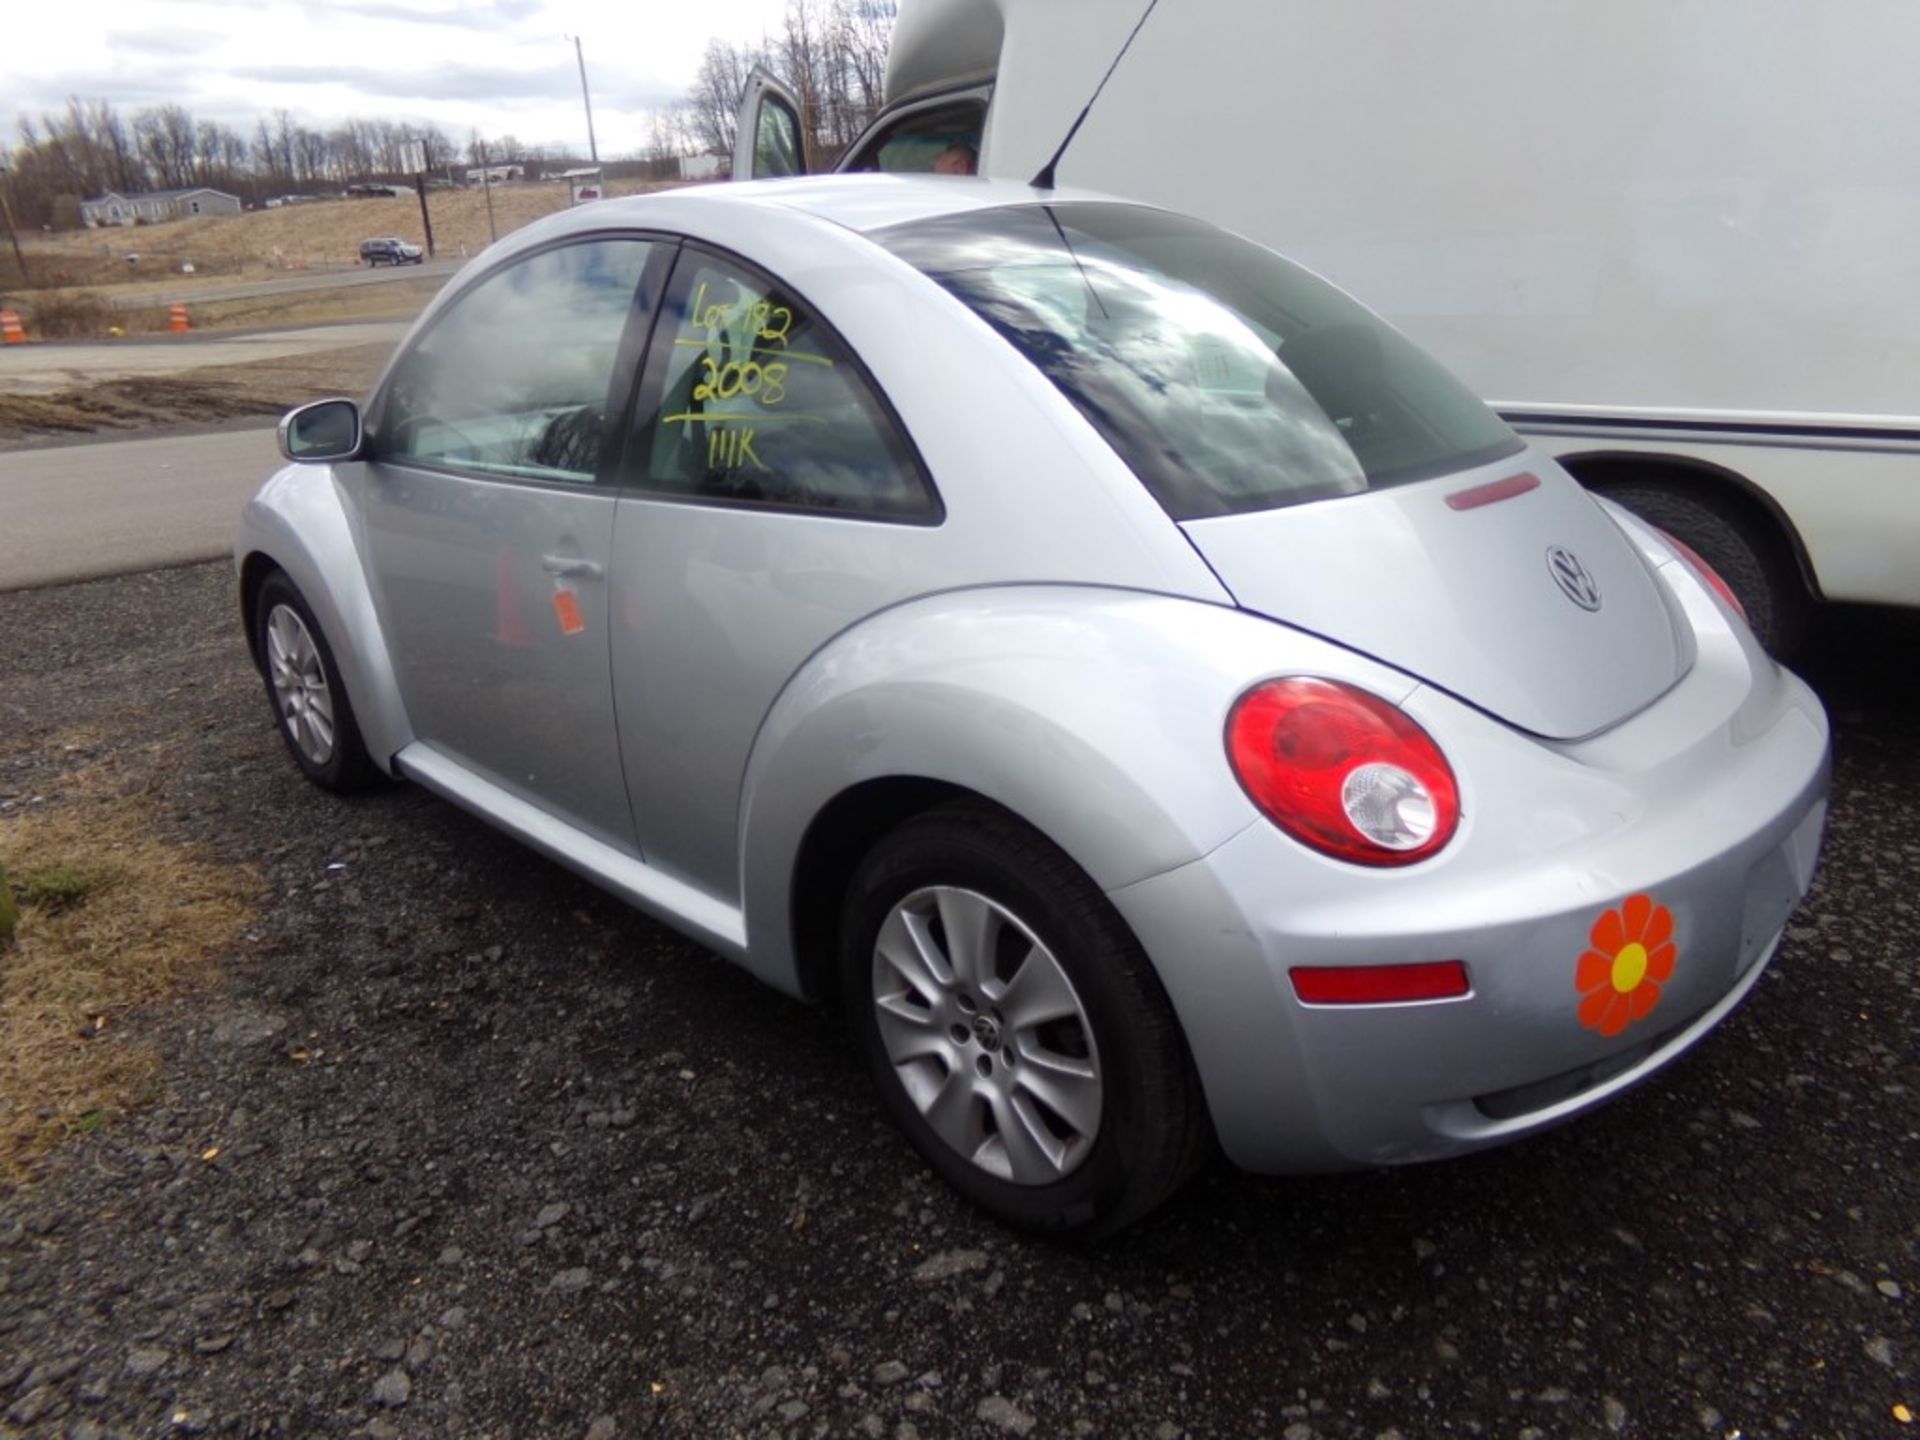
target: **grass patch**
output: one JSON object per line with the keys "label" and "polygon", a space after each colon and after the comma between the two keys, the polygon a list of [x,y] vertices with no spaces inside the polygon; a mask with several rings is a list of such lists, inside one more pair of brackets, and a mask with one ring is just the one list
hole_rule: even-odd
{"label": "grass patch", "polygon": [[0,852],[20,911],[16,936],[0,953],[0,1187],[24,1181],[34,1160],[67,1136],[97,1129],[155,1092],[161,1069],[160,1056],[120,1033],[126,1018],[138,1009],[200,988],[218,977],[220,956],[231,952],[252,912],[258,881],[251,871],[155,835],[151,795],[117,788],[112,773],[99,768],[73,776],[41,809],[0,820]]}
{"label": "grass patch", "polygon": [[18,906],[44,910],[53,915],[82,903],[103,877],[85,874],[64,863],[47,870],[22,873],[13,881],[14,897]]}
{"label": "grass patch", "polygon": [[36,336],[43,339],[85,338],[105,335],[114,321],[114,312],[100,297],[85,291],[37,296],[30,306],[29,324]]}

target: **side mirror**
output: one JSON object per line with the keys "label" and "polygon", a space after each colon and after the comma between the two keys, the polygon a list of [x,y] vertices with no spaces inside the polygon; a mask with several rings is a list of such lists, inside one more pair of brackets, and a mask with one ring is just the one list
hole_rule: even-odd
{"label": "side mirror", "polygon": [[352,459],[360,454],[363,439],[360,413],[357,404],[349,399],[326,399],[293,409],[282,418],[277,429],[277,440],[282,454],[291,461],[313,463]]}

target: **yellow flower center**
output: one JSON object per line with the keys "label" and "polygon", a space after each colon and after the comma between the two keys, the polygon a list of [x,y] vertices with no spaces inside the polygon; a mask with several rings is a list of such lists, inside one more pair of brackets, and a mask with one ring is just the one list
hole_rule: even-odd
{"label": "yellow flower center", "polygon": [[1641,943],[1633,942],[1623,946],[1614,957],[1611,973],[1611,982],[1616,991],[1626,993],[1633,991],[1642,983],[1648,968],[1648,953]]}

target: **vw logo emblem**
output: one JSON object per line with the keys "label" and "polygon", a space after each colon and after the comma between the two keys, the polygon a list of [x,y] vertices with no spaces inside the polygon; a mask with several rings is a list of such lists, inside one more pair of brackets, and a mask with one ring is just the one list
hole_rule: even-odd
{"label": "vw logo emblem", "polygon": [[1601,609],[1601,596],[1597,582],[1577,556],[1563,546],[1552,546],[1546,553],[1547,566],[1555,582],[1568,599],[1585,610],[1592,612]]}

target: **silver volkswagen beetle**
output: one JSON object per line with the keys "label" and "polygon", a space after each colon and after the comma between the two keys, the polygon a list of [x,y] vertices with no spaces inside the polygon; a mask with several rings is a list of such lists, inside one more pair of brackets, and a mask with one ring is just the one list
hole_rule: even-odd
{"label": "silver volkswagen beetle", "polygon": [[895,1121],[941,1175],[999,1218],[1052,1231],[1111,1231],[1165,1199],[1217,1143],[1237,1164],[1268,1173],[1396,1163],[1458,1154],[1543,1129],[1646,1079],[1711,1030],[1756,985],[1816,864],[1828,779],[1827,723],[1810,691],[1763,655],[1719,579],[1683,547],[1580,489],[1429,359],[1343,294],[1264,249],[1177,213],[981,180],[861,176],[667,193],[554,215],[485,252],[423,315],[363,408],[339,399],[293,411],[280,434],[290,460],[244,509],[236,555],[246,629],[292,759],[317,783],[343,792],[390,773],[441,794],[791,993],[841,1004]]}

